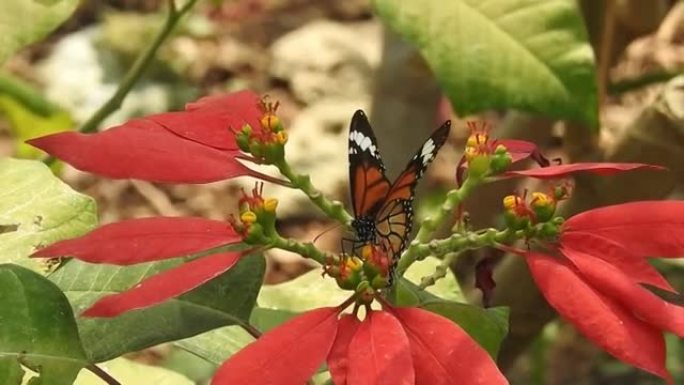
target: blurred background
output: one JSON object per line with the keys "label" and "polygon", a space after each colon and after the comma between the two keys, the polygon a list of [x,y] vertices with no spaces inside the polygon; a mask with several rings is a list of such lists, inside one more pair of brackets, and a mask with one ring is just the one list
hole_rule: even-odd
{"label": "blurred background", "polygon": [[[476,116],[456,116],[419,51],[383,25],[375,15],[369,0],[200,0],[179,24],[118,111],[107,118],[100,128],[107,128],[137,116],[183,108],[184,104],[204,95],[250,88],[281,104],[277,112],[289,130],[288,159],[297,171],[310,174],[315,185],[331,197],[348,203],[347,136],[349,121],[356,108],[369,112],[391,178],[395,176],[415,150],[415,146],[446,119],[455,120],[451,138],[421,184],[417,203],[418,222],[455,183],[454,174],[467,133],[466,120],[487,120],[493,127],[492,136],[534,140],[550,158],[561,158],[566,162],[584,160],[634,161],[661,164],[673,170],[667,175],[636,174],[607,180],[579,179],[575,198],[563,207],[567,214],[602,205],[638,199],[679,198],[684,167],[684,77],[684,36],[684,2],[663,0],[618,0],[578,1],[595,55],[600,107],[600,131],[577,124],[509,110],[489,111]],[[162,0],[83,0],[73,15],[47,38],[12,55],[0,72],[0,156],[39,158],[40,154],[22,143],[25,139],[80,126],[111,96],[136,58],[164,24],[167,2]],[[521,261],[497,256],[495,304],[512,306],[511,331],[498,359],[513,384],[583,385],[658,384],[656,379],[613,360],[554,317],[532,285]],[[251,188],[250,180],[194,185],[158,185],[140,181],[106,180],[60,165],[60,176],[77,190],[96,198],[102,224],[132,217],[192,215],[216,219],[227,219],[242,188]],[[279,198],[280,228],[283,234],[309,242],[330,226],[303,194],[268,185],[265,194]],[[213,366],[167,345],[130,355],[135,360],[174,369],[200,385],[210,377]],[[474,227],[497,226],[502,196],[529,186],[506,182],[488,186],[475,195],[467,206]],[[294,255],[274,251],[269,254],[268,283],[284,282],[313,268]],[[479,304],[479,293],[473,290],[473,266],[492,250],[484,250],[462,257],[452,268],[468,298]],[[684,385],[684,342],[668,336],[668,365],[679,381]],[[684,262],[671,259],[658,265],[675,287],[684,290]],[[338,250],[341,233],[335,229],[316,240],[320,249]]]}

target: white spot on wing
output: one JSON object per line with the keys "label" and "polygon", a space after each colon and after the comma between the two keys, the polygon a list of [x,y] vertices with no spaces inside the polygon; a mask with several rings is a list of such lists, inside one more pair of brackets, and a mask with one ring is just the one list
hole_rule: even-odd
{"label": "white spot on wing", "polygon": [[433,153],[435,149],[435,147],[434,143],[432,139],[428,139],[423,146],[421,150],[421,154],[422,162],[424,166],[432,160],[434,154]]}

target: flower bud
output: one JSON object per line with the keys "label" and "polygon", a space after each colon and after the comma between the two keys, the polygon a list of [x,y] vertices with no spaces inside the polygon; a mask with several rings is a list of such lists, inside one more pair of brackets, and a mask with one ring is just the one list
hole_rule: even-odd
{"label": "flower bud", "polygon": [[552,218],[555,213],[556,207],[556,203],[554,199],[548,195],[540,192],[532,192],[532,199],[530,205],[536,216],[536,219],[539,223],[548,221]]}
{"label": "flower bud", "polygon": [[340,273],[336,280],[339,287],[346,290],[354,290],[364,281],[363,270],[363,261],[359,258],[355,256],[351,256],[343,259],[340,268]]}
{"label": "flower bud", "polygon": [[512,162],[512,158],[506,147],[502,145],[498,145],[492,158],[491,164],[490,166],[492,173],[497,174],[506,170],[510,166]]}

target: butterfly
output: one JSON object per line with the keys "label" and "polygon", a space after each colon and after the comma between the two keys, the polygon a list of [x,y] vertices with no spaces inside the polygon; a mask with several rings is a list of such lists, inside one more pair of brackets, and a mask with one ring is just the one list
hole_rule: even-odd
{"label": "butterfly", "polygon": [[365,113],[358,109],[351,120],[348,142],[348,151],[351,197],[354,215],[352,226],[356,234],[355,242],[362,244],[370,243],[378,245],[386,251],[393,266],[397,261],[399,256],[407,244],[407,237],[411,230],[413,209],[412,204],[417,183],[448,137],[452,123],[448,120],[430,136],[425,141],[410,160],[403,171],[392,184],[385,174],[385,167],[380,155],[376,139]]}

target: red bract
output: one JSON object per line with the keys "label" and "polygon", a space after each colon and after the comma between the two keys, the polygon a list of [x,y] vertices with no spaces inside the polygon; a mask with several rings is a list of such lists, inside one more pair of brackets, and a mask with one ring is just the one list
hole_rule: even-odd
{"label": "red bract", "polygon": [[68,256],[92,263],[106,263],[120,265],[127,265],[176,257],[195,253],[222,245],[237,243],[241,241],[241,236],[236,233],[231,226],[224,222],[198,218],[166,217],[154,217],[126,220],[102,226],[79,238],[66,240],[55,243],[34,253],[31,257],[44,257]]}
{"label": "red bract", "polygon": [[189,105],[186,111],[154,115],[141,119],[133,119],[119,126],[94,134],[83,134],[75,132],[63,132],[29,140],[28,143],[62,160],[80,170],[118,179],[131,178],[163,183],[207,183],[242,176],[250,176],[265,180],[274,179],[248,168],[238,161],[240,155],[234,133],[248,123],[254,130],[262,129],[259,120],[265,113],[261,107],[259,97],[251,91],[242,91],[237,93],[208,99]]}
{"label": "red bract", "polygon": [[357,330],[360,325],[358,318],[353,315],[343,315],[339,322],[339,329],[331,350],[327,358],[327,364],[333,381],[335,385],[347,385],[347,374],[349,369],[348,358],[349,345]]}
{"label": "red bract", "polygon": [[572,174],[583,172],[598,175],[611,175],[621,172],[639,169],[650,170],[666,170],[663,167],[652,165],[636,163],[572,163],[561,165],[553,166],[517,171],[509,171],[502,174],[503,177],[525,176],[540,179],[553,179],[566,177]]}
{"label": "red bract", "polygon": [[229,252],[212,255],[194,260],[162,272],[138,283],[135,287],[121,293],[105,296],[83,312],[82,316],[93,317],[115,317],[128,311],[149,307],[185,293],[196,288],[227,271],[236,264],[244,254],[240,252]]}
{"label": "red bract", "polygon": [[401,323],[391,314],[387,312],[372,311],[367,314],[365,319],[350,342],[348,352],[348,363],[347,384],[352,385],[415,385],[415,374],[408,339]]}
{"label": "red bract", "polygon": [[539,150],[536,144],[527,141],[511,139],[498,139],[494,141],[494,148],[499,145],[505,146],[511,156],[512,162],[513,163],[529,158],[532,158],[536,163],[542,167],[546,167],[550,165],[549,160],[544,157]]}
{"label": "red bract", "polygon": [[448,319],[427,311],[415,308],[394,308],[390,310],[401,323],[408,337],[412,355],[416,379],[415,385],[502,385],[508,383],[488,353],[475,342],[457,325]]}
{"label": "red bract", "polygon": [[387,310],[370,312],[361,323],[354,315],[344,315],[338,320],[339,313],[346,305],[340,307],[317,309],[301,315],[270,331],[231,358],[219,368],[211,385],[249,384],[254,385],[300,385],[305,383],[326,359],[335,385],[447,385],[451,384],[468,385],[504,385],[508,382],[499,371],[490,356],[459,327],[449,320],[424,310],[415,308],[395,308],[387,306]]}
{"label": "red bract", "polygon": [[260,119],[264,114],[260,98],[255,92],[244,90],[232,94],[204,97],[195,102],[186,105],[186,111],[154,115],[146,117],[180,136],[221,150],[238,151],[238,147],[235,140],[234,132],[248,125],[255,130],[261,129]]}
{"label": "red bract", "polygon": [[258,340],[234,355],[218,369],[212,381],[211,385],[230,385],[239,384],[262,385],[302,385],[313,375],[325,359],[329,352],[338,331],[338,308],[322,308],[308,312],[293,319],[261,336]]}
{"label": "red bract", "polygon": [[[93,263],[104,263],[126,265],[172,258],[196,253],[217,247],[241,242],[242,238],[228,223],[198,218],[180,218],[158,217],[127,220],[103,226],[81,237],[58,242],[34,253],[33,257],[49,258],[67,256]],[[197,287],[230,269],[244,254],[240,252],[228,252],[203,257],[165,271],[143,281],[128,291],[104,297],[82,314],[92,317],[114,317],[127,311],[148,307],[187,292]]]}
{"label": "red bract", "polygon": [[646,262],[646,257],[655,256],[675,257],[684,255],[684,202],[666,201],[653,201],[622,204],[588,211],[567,220],[562,227],[556,257],[522,250],[513,250],[519,254],[525,256],[536,283],[550,304],[564,317],[590,339],[620,360],[661,377],[670,385],[673,381],[665,366],[665,347],[662,332],[667,331],[684,338],[684,308],[669,303],[645,288],[644,283],[672,292],[676,292],[659,273]]}

